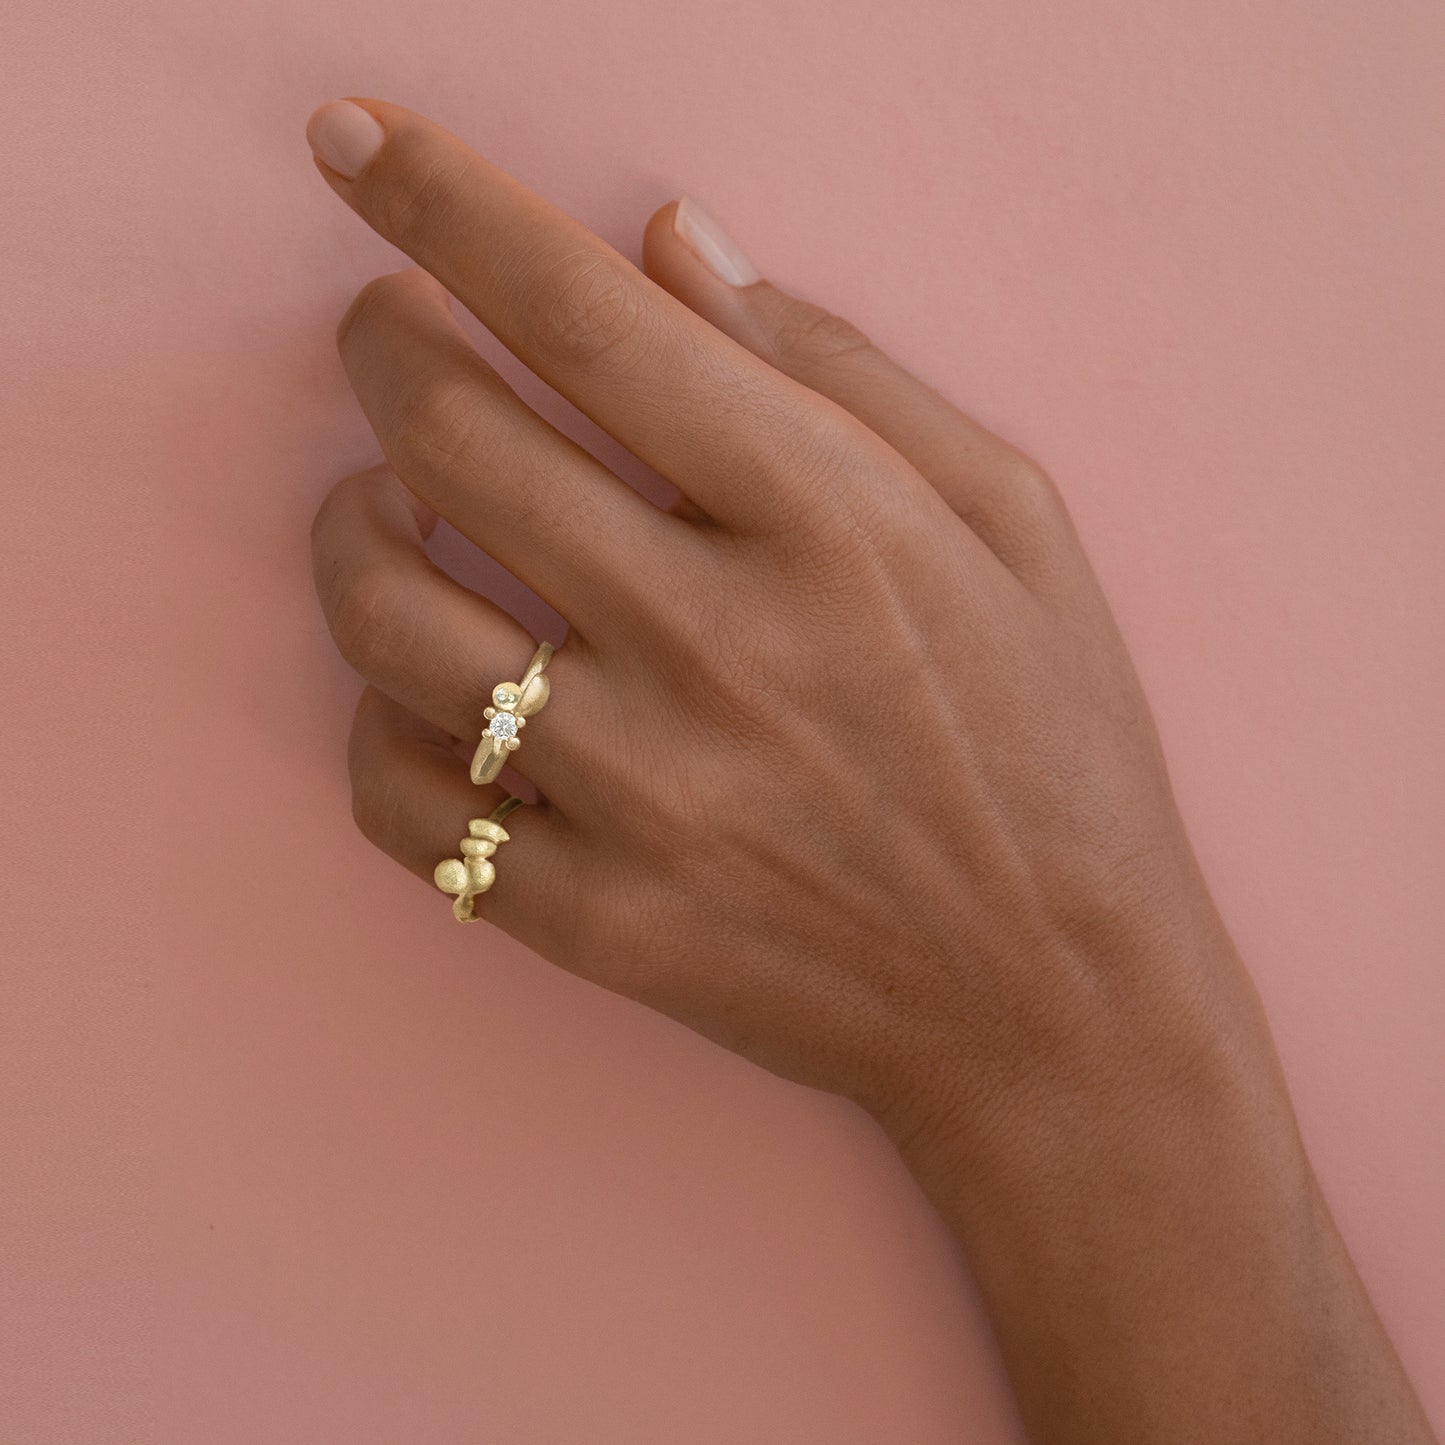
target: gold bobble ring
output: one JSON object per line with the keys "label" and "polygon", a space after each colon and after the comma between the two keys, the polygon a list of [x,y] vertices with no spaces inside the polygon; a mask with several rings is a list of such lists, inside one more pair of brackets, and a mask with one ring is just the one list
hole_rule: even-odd
{"label": "gold bobble ring", "polygon": [[468,825],[469,836],[460,841],[461,858],[449,858],[439,862],[434,871],[434,881],[443,892],[456,895],[452,911],[459,922],[478,921],[474,909],[474,899],[489,890],[495,881],[495,866],[490,859],[499,845],[509,840],[509,833],[501,826],[502,820],[523,803],[522,799],[511,795],[485,819],[472,819]]}
{"label": "gold bobble ring", "polygon": [[541,710],[550,696],[550,681],[543,673],[555,650],[551,644],[543,642],[538,647],[518,683],[502,682],[491,691],[492,704],[483,712],[489,724],[482,734],[471,764],[470,775],[473,784],[484,785],[496,779],[508,755],[520,746],[520,731],[528,718]]}

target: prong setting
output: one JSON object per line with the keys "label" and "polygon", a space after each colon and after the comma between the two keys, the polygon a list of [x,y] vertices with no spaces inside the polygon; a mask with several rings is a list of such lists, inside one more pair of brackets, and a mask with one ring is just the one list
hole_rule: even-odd
{"label": "prong setting", "polygon": [[485,725],[470,767],[471,782],[480,786],[492,782],[501,770],[507,756],[519,747],[519,733],[528,715],[538,712],[546,704],[550,691],[550,683],[543,671],[555,651],[549,643],[539,644],[520,681],[499,683],[492,689],[489,706],[484,709]]}

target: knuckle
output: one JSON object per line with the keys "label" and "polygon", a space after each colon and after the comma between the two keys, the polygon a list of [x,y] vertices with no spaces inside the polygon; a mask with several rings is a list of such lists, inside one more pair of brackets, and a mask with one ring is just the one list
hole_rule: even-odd
{"label": "knuckle", "polygon": [[397,819],[404,800],[400,774],[380,763],[368,741],[367,713],[379,703],[371,689],[365,689],[358,701],[348,744],[348,769],[352,818],[359,832],[372,843],[386,851],[397,830]]}
{"label": "knuckle", "polygon": [[613,360],[642,331],[646,314],[643,295],[629,266],[620,258],[593,251],[571,253],[547,261],[536,281],[537,306],[536,313],[537,332],[548,353],[566,367],[582,369]]}
{"label": "knuckle", "polygon": [[1030,538],[1036,543],[1058,538],[1070,529],[1066,508],[1056,485],[1044,468],[1023,453],[1013,452],[1000,466],[996,528],[1010,528],[1018,535],[1020,548],[1025,549]]}
{"label": "knuckle", "polygon": [[396,398],[390,442],[402,460],[399,470],[421,470],[430,475],[444,475],[472,451],[484,411],[471,378],[453,371],[441,371],[419,377]]}
{"label": "knuckle", "polygon": [[1006,479],[1012,492],[1031,503],[1040,506],[1058,507],[1061,500],[1055,484],[1050,476],[1040,464],[1024,453],[1015,452],[1005,465]]}
{"label": "knuckle", "polygon": [[788,432],[780,438],[775,464],[783,471],[779,500],[793,499],[787,529],[794,539],[835,535],[840,527],[856,535],[871,527],[885,492],[860,451],[856,422],[831,407],[802,408]]}
{"label": "knuckle", "polygon": [[803,474],[804,480],[815,473],[827,477],[842,468],[856,469],[858,448],[855,423],[842,409],[823,401],[817,404],[792,407],[786,432],[780,437],[782,462],[792,471]]}
{"label": "knuckle", "polygon": [[352,339],[369,331],[391,305],[395,278],[393,274],[383,274],[366,283],[356,295],[338,322],[336,332],[337,349],[344,351]]}
{"label": "knuckle", "polygon": [[678,608],[668,623],[664,643],[670,675],[686,681],[688,710],[696,717],[728,729],[769,701],[785,668],[773,630],[765,619],[750,615],[736,618],[713,607]]}
{"label": "knuckle", "polygon": [[384,659],[407,654],[416,629],[416,610],[401,576],[390,567],[372,564],[341,577],[330,596],[328,619],[338,650],[349,663],[366,677],[385,672]]}
{"label": "knuckle", "polygon": [[368,513],[374,508],[376,499],[395,475],[384,462],[343,477],[334,483],[324,497],[311,522],[309,540],[315,580],[323,601],[334,591],[334,584],[345,567],[349,516]]}
{"label": "knuckle", "polygon": [[363,837],[383,851],[388,851],[396,832],[396,823],[404,801],[398,781],[383,773],[354,774],[352,779],[351,811],[354,824]]}
{"label": "knuckle", "polygon": [[738,782],[719,760],[693,754],[686,766],[654,772],[643,795],[641,813],[647,827],[637,846],[650,849],[659,858],[677,864],[696,854],[709,829],[736,804]]}
{"label": "knuckle", "polygon": [[359,471],[349,475],[336,482],[325,495],[312,520],[310,531],[310,541],[314,564],[320,573],[327,560],[328,543],[333,527],[358,496],[367,474]]}
{"label": "knuckle", "polygon": [[774,344],[780,358],[810,366],[827,366],[871,349],[871,341],[864,332],[850,321],[815,305],[800,302],[786,308],[779,320],[774,336]]}
{"label": "knuckle", "polygon": [[764,627],[720,629],[715,636],[711,674],[711,690],[716,706],[725,712],[729,723],[741,723],[753,718],[760,707],[766,707],[778,694],[784,668],[775,637]]}
{"label": "knuckle", "polygon": [[359,832],[369,841],[379,844],[381,833],[379,822],[382,815],[388,808],[384,801],[384,795],[387,789],[383,780],[375,776],[353,772],[351,783],[351,810],[353,821]]}
{"label": "knuckle", "polygon": [[462,193],[461,174],[465,161],[445,152],[398,157],[399,163],[388,172],[386,183],[375,188],[368,196],[368,205],[374,225],[388,238],[403,242],[450,230],[459,197]]}

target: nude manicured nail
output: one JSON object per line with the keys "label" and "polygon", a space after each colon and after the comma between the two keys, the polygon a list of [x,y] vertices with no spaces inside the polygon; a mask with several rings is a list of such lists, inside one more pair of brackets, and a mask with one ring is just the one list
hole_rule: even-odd
{"label": "nude manicured nail", "polygon": [[354,179],[374,157],[384,138],[383,128],[375,118],[362,108],[350,101],[340,100],[325,104],[310,116],[306,129],[307,139],[315,154],[329,167],[349,179]]}
{"label": "nude manicured nail", "polygon": [[674,229],[679,238],[692,249],[709,269],[723,281],[732,286],[748,286],[761,279],[761,275],[738,246],[706,211],[695,200],[684,198],[678,202],[674,215]]}

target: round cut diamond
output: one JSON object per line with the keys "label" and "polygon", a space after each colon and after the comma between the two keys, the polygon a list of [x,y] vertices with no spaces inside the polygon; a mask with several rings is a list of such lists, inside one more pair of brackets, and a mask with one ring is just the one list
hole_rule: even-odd
{"label": "round cut diamond", "polygon": [[506,712],[499,712],[491,719],[490,729],[494,737],[504,741],[516,736],[518,729],[518,720],[513,714]]}

